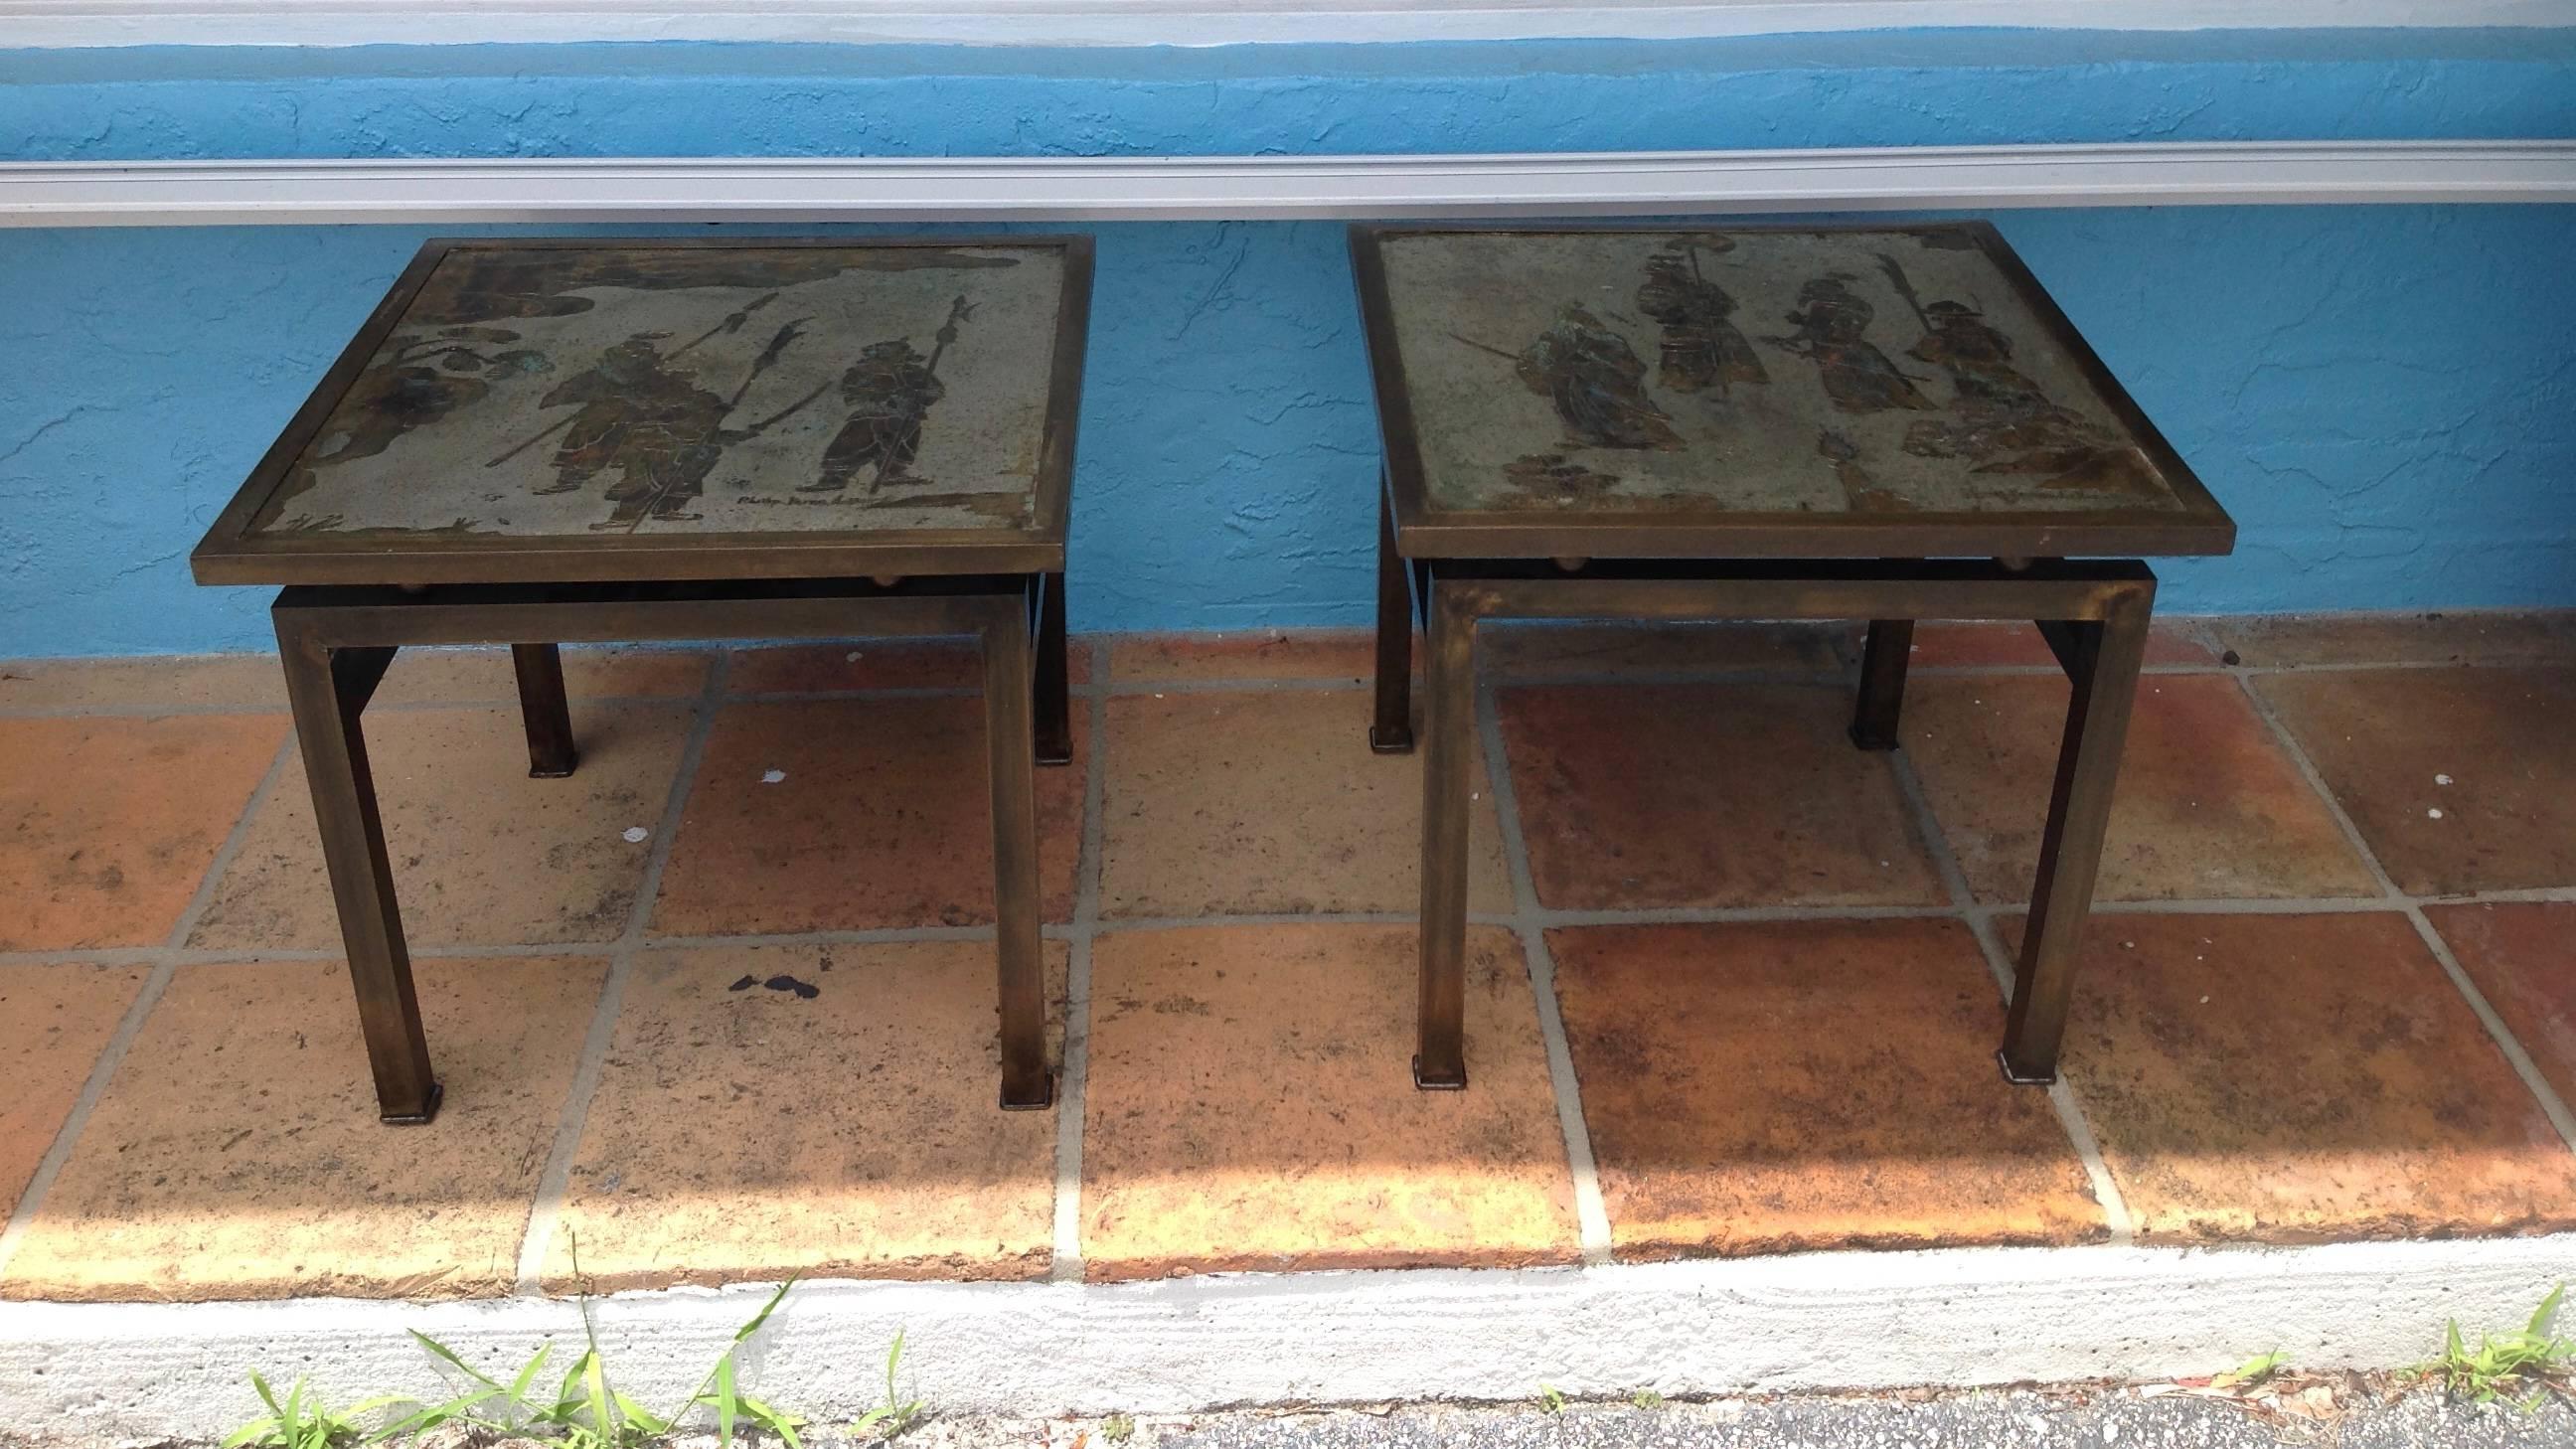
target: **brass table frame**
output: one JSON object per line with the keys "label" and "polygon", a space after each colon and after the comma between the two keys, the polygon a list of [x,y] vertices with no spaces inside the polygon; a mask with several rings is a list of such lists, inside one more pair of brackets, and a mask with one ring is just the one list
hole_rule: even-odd
{"label": "brass table frame", "polygon": [[1592,561],[1572,570],[1520,560],[1405,560],[1395,547],[1392,515],[1382,506],[1373,750],[1411,751],[1411,656],[1416,592],[1425,633],[1423,814],[1417,1087],[1464,1088],[1465,943],[1474,721],[1474,644],[1479,623],[1494,618],[1608,618],[1651,621],[1871,618],[1851,736],[1863,750],[1894,749],[1914,619],[2036,620],[2072,686],[2031,908],[1999,1059],[2006,1078],[2025,1085],[2054,1082],[2083,925],[2088,915],[2152,608],[2155,577],[2141,561],[2042,561],[2023,566],[1948,560]]}
{"label": "brass table frame", "polygon": [[1999,1059],[2010,1081],[2040,1085],[2054,1080],[2083,924],[2089,910],[2153,603],[2155,576],[2134,555],[2214,555],[2233,549],[2235,525],[1994,228],[1985,222],[1711,223],[1725,233],[1945,232],[1981,252],[2082,375],[2172,493],[2174,506],[1968,513],[1748,512],[1720,506],[1592,516],[1527,509],[1484,511],[1437,507],[1427,475],[1396,330],[1383,245],[1422,232],[1669,233],[1673,224],[1353,226],[1349,239],[1387,465],[1380,493],[1375,707],[1369,742],[1381,754],[1411,751],[1411,633],[1418,609],[1426,636],[1419,1036],[1414,1078],[1422,1089],[1464,1088],[1464,956],[1476,626],[1493,618],[1605,618],[1647,621],[1866,618],[1871,622],[1851,734],[1860,749],[1894,749],[1913,625],[1916,619],[2035,620],[2073,685],[2024,944]]}
{"label": "brass table frame", "polygon": [[[995,870],[1003,1108],[1050,1107],[1033,766],[1071,761],[1064,580],[1066,527],[1091,290],[1094,245],[1086,235],[989,237],[436,239],[426,242],[199,544],[190,561],[199,584],[284,584],[272,612],[383,1121],[424,1124],[436,1115],[442,1094],[430,1064],[360,718],[401,646],[510,643],[534,778],[564,778],[578,765],[558,651],[559,642],[829,639],[876,636],[973,636],[982,650]],[[356,538],[259,531],[256,520],[447,254],[458,250],[960,248],[1058,246],[1065,262],[1031,516],[1022,528],[619,535],[611,539],[430,533]]]}
{"label": "brass table frame", "polygon": [[[862,583],[534,586],[453,585],[420,590],[301,586],[282,590],[272,610],[315,814],[341,925],[382,1120],[397,1124],[428,1123],[438,1110],[442,1091],[431,1069],[360,717],[399,647],[543,640],[590,642],[972,635],[981,647],[994,852],[1003,1108],[1036,1110],[1052,1105],[1052,1077],[1046,1065],[1035,793],[1036,719],[1049,717],[1060,734],[1069,718],[1060,603],[1040,620],[1040,575],[934,577],[887,586]],[[568,777],[577,763],[556,642],[512,645],[533,778]]]}

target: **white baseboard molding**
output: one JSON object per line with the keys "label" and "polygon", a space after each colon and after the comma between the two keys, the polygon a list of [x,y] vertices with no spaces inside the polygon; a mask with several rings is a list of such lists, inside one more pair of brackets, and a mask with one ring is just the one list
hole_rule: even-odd
{"label": "white baseboard molding", "polygon": [[[907,1391],[959,1413],[1172,1412],[1231,1405],[1420,1399],[1527,1400],[1542,1381],[1579,1396],[1653,1388],[1668,1395],[2162,1377],[2213,1372],[2277,1347],[2303,1369],[2390,1368],[2431,1356],[2450,1317],[2469,1331],[2518,1326],[2555,1282],[2576,1279],[2576,1236],[2199,1250],[2121,1247],[1850,1253],[1545,1270],[1432,1270],[1213,1277],[1127,1285],[819,1283],[803,1284],[744,1358],[747,1387],[778,1404],[844,1417],[869,1407],[887,1343],[905,1329]],[[65,1426],[101,1442],[213,1435],[255,1416],[245,1371],[310,1375],[335,1403],[382,1390],[439,1400],[451,1392],[402,1330],[418,1327],[503,1379],[547,1338],[578,1343],[580,1323],[569,1302],[518,1298],[425,1304],[316,1300],[242,1304],[0,1304],[0,1424]],[[762,1289],[624,1294],[595,1305],[604,1348],[625,1389],[650,1404],[684,1396],[760,1302]]]}
{"label": "white baseboard molding", "polygon": [[2421,203],[2563,203],[2576,201],[2576,141],[2224,142],[1609,153],[1096,158],[306,160],[0,163],[0,226],[45,227],[381,223],[425,226],[613,222],[1114,221],[1627,216],[2166,205]]}

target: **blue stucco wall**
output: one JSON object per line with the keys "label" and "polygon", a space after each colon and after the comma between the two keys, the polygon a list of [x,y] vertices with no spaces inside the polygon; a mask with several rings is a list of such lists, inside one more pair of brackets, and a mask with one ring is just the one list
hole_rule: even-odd
{"label": "blue stucco wall", "polygon": [[[2163,139],[2576,136],[2576,32],[2132,35],[1945,32],[1648,44],[1610,42],[1083,51],[725,46],[0,52],[0,159],[378,155],[1043,154],[1560,150]],[[2003,230],[2242,524],[2234,558],[2167,565],[2165,607],[2211,611],[2576,603],[2576,207],[2143,209],[2002,213]],[[0,231],[0,656],[260,647],[265,591],[195,589],[184,555],[423,234],[397,227]],[[1376,439],[1339,227],[1275,224],[1103,226],[1072,544],[1076,628],[1133,629],[1359,622],[1370,593]]]}

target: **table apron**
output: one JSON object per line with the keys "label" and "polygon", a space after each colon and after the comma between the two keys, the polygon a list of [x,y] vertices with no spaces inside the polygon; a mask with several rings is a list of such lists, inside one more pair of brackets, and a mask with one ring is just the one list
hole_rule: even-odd
{"label": "table apron", "polygon": [[1759,619],[1848,619],[2071,620],[2098,621],[2108,616],[2116,600],[2154,589],[2153,574],[2131,562],[2062,567],[2047,574],[1996,570],[1988,577],[1953,577],[1868,573],[1835,578],[1830,571],[1801,573],[1756,569],[1734,572],[1718,567],[1651,577],[1589,577],[1582,573],[1494,577],[1491,570],[1461,569],[1436,560],[1430,566],[1435,588],[1473,618],[1609,618],[1652,621]]}
{"label": "table apron", "polygon": [[920,596],[872,595],[766,598],[701,598],[455,602],[433,600],[350,603],[297,599],[293,590],[281,595],[273,609],[281,632],[309,639],[325,648],[537,642],[598,643],[700,639],[826,639],[855,636],[934,636],[978,634],[1029,609],[1027,583],[1015,580],[1016,586],[981,592]]}

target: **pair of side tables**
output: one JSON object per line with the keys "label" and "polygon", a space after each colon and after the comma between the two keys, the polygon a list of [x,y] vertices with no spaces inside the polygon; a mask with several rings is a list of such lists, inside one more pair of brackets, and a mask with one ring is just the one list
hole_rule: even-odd
{"label": "pair of side tables", "polygon": [[[1070,759],[1064,551],[1093,261],[1088,237],[432,241],[421,250],[206,536],[192,559],[200,583],[283,585],[272,611],[383,1120],[425,1123],[439,1108],[360,718],[400,646],[511,644],[533,776],[568,776],[578,765],[557,646],[562,642],[972,635],[981,645],[995,878],[1002,1107],[1048,1107],[1033,767]],[[1465,1087],[1464,945],[1476,626],[1486,618],[1870,619],[1852,741],[1892,749],[1915,618],[2034,619],[2074,685],[2001,1061],[2013,1081],[2051,1081],[2156,585],[2138,555],[2226,553],[2234,527],[1990,226],[1354,229],[1351,243],[1385,443],[1373,749],[1413,749],[1412,652],[1417,616],[1425,638],[1419,1087]]]}

